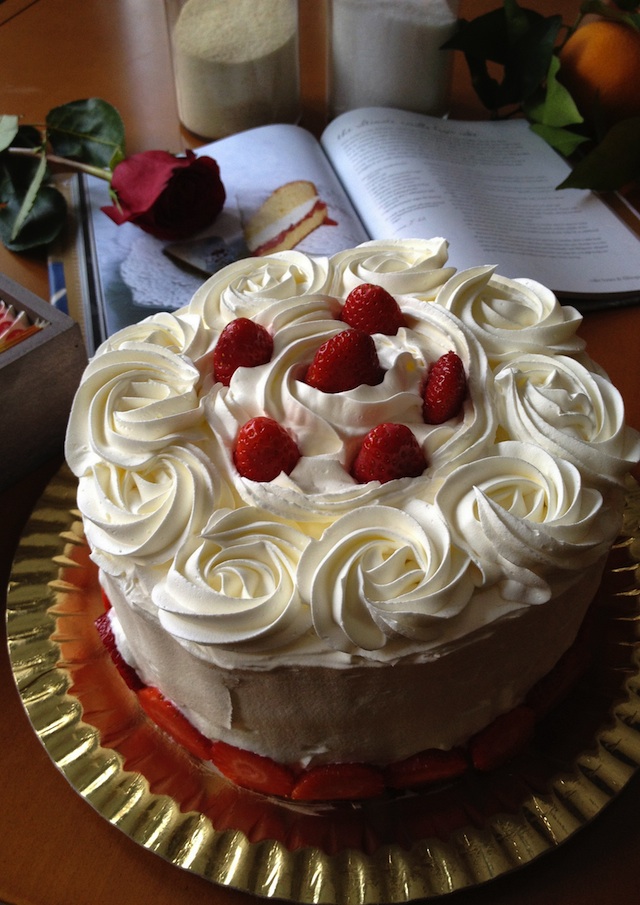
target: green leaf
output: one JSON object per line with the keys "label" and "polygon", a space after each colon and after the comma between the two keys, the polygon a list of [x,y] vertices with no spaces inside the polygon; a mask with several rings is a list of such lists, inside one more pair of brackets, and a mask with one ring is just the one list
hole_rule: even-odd
{"label": "green leaf", "polygon": [[113,106],[98,98],[77,101],[52,109],[47,116],[46,121],[48,139],[55,154],[95,166],[111,169],[124,157],[124,145],[125,135],[124,126],[119,113]]}
{"label": "green leaf", "polygon": [[4,150],[10,146],[18,132],[18,127],[19,121],[17,116],[11,115],[0,115],[0,152]]}
{"label": "green leaf", "polygon": [[11,180],[6,172],[0,175],[0,238],[9,250],[15,252],[22,252],[34,249],[48,244],[58,236],[66,222],[66,201],[58,190],[50,186],[42,186],[37,194],[35,201],[17,236],[12,238],[14,224],[22,206],[23,198],[15,193]]}
{"label": "green leaf", "polygon": [[[458,31],[444,46],[462,51],[465,55],[474,88],[484,106],[494,112],[503,107],[521,104],[535,93],[546,77],[558,33],[562,23],[560,15],[545,17],[532,10],[521,8],[515,0],[504,0],[504,6],[469,21],[460,20]],[[488,63],[496,63],[503,68],[501,81],[490,74]]]}
{"label": "green leaf", "polygon": [[47,163],[46,158],[43,153],[38,164],[32,181],[23,199],[21,207],[17,215],[11,232],[10,241],[15,241],[35,203],[39,191],[43,183],[47,170]]}
{"label": "green leaf", "polygon": [[533,122],[555,127],[563,127],[582,124],[584,121],[570,93],[557,79],[557,75],[560,69],[560,60],[554,55],[551,59],[546,80],[546,89],[529,103],[525,104],[524,111],[526,116]]}
{"label": "green leaf", "polygon": [[602,141],[586,156],[575,165],[570,175],[557,187],[561,189],[570,188],[591,189],[595,191],[614,191],[640,178],[640,117],[634,117],[620,122],[613,126]]}
{"label": "green leaf", "polygon": [[564,157],[571,157],[581,145],[588,140],[586,136],[583,136],[564,128],[542,123],[532,123],[531,128],[534,132],[544,139],[547,143]]}

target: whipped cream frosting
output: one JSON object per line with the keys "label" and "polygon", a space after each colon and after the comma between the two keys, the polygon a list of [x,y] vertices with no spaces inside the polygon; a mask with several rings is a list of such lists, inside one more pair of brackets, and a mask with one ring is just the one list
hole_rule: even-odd
{"label": "whipped cream frosting", "polygon": [[[172,314],[159,314],[119,332],[102,345],[86,370],[71,413],[66,444],[67,461],[79,480],[79,505],[94,558],[107,573],[120,576],[131,591],[130,603],[155,615],[167,632],[201,658],[263,670],[275,650],[280,662],[304,663],[320,656],[325,667],[366,660],[389,661],[439,648],[524,606],[539,606],[580,580],[584,569],[602,557],[619,530],[621,489],[625,474],[640,456],[640,437],[625,425],[622,400],[600,369],[590,361],[576,332],[582,318],[575,309],[561,306],[549,290],[531,281],[503,279],[486,266],[456,273],[448,266],[445,239],[369,242],[325,260],[288,252],[237,262],[206,281],[186,308]],[[327,395],[302,380],[318,346],[346,327],[338,317],[347,293],[360,282],[377,282],[394,294],[407,324],[394,336],[373,336],[385,377],[380,384]],[[422,477],[358,484],[348,469],[367,431],[385,421],[408,425],[424,451],[427,467]],[[262,484],[240,476],[233,463],[233,446],[239,429],[250,417],[272,417],[294,437],[302,456],[291,473]],[[250,317],[271,332],[275,348],[268,364],[236,370],[227,388],[213,379],[212,352],[224,326],[237,317]],[[421,392],[430,364],[452,349],[463,359],[469,389],[461,413],[440,426],[423,423]]]}

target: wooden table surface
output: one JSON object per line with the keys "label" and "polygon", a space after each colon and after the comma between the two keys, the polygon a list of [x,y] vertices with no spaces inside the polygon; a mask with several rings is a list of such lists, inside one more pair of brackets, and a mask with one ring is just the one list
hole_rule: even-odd
{"label": "wooden table surface", "polygon": [[[2,619],[0,646],[0,901],[18,905],[176,905],[206,903],[245,905],[259,900],[238,891],[214,885],[173,866],[134,843],[106,821],[77,795],[49,759],[25,717],[8,663]],[[27,123],[42,122],[50,107],[83,97],[101,96],[118,107],[126,124],[128,153],[160,147],[176,152],[199,143],[181,130],[177,119],[162,0],[6,0],[0,3],[0,113],[21,113]],[[638,775],[599,817],[557,850],[530,865],[486,885],[445,897],[453,905],[637,905],[640,899],[640,779]],[[640,342],[640,307],[586,315],[581,331],[594,358],[606,368],[625,399],[629,423],[640,429],[638,353]],[[51,460],[0,495],[0,605],[4,610],[6,586],[16,544],[36,500],[61,462]],[[303,124],[317,133],[324,119],[322,0],[301,0]],[[42,297],[47,298],[46,262],[38,255],[15,256],[1,248],[0,269]],[[457,55],[452,115],[463,117],[483,116],[470,91],[465,66]],[[560,9],[571,19],[578,2],[531,0],[527,5],[546,13]],[[499,4],[482,0],[463,0],[462,11],[468,17]]]}

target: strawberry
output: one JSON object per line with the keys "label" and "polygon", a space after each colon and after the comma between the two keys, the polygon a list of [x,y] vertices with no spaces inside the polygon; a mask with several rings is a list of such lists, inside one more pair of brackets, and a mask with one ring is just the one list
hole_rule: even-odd
{"label": "strawberry", "polygon": [[411,430],[406,425],[391,423],[382,423],[373,428],[366,436],[352,466],[351,473],[360,484],[375,480],[384,483],[391,480],[404,477],[416,477],[422,474],[427,465],[423,451]]}
{"label": "strawberry", "polygon": [[439,782],[459,777],[466,772],[469,767],[469,763],[464,751],[459,748],[444,750],[432,748],[417,753],[401,761],[389,765],[386,770],[386,782],[389,787],[397,789],[412,788],[421,785]]}
{"label": "strawberry", "polygon": [[121,676],[129,688],[135,691],[141,690],[144,686],[136,672],[124,659],[118,650],[113,632],[111,626],[111,622],[108,611],[104,611],[94,622],[101,640],[104,646]]}
{"label": "strawberry", "polygon": [[433,365],[429,372],[423,396],[423,418],[426,424],[440,424],[457,415],[461,408],[467,391],[467,382],[462,361],[454,351],[450,351],[441,356]]}
{"label": "strawberry", "polygon": [[289,474],[294,468],[300,457],[300,453],[295,442],[285,429],[274,420],[266,417],[252,418],[242,426],[237,436],[233,455],[236,468],[241,475],[254,481],[267,482],[272,480],[282,472]]}
{"label": "strawberry", "polygon": [[305,377],[306,383],[326,393],[336,393],[346,391],[362,385],[377,385],[382,381],[384,374],[379,361],[373,339],[365,332],[355,329],[348,329],[335,335],[325,342],[317,351]]}
{"label": "strawberry", "polygon": [[298,800],[335,800],[371,798],[382,794],[384,790],[384,780],[381,770],[373,766],[355,763],[335,763],[308,768],[297,780],[291,794],[292,798]]}
{"label": "strawberry", "polygon": [[294,786],[295,778],[293,773],[288,767],[277,762],[268,757],[246,750],[238,748],[222,741],[214,741],[211,746],[210,759],[219,771],[238,786],[265,794],[283,797],[290,797]]}
{"label": "strawberry", "polygon": [[234,320],[225,326],[219,337],[213,353],[214,376],[216,381],[228,386],[233,374],[238,367],[254,367],[269,362],[273,352],[273,340],[267,329],[247,318],[242,317]]}
{"label": "strawberry", "polygon": [[469,744],[469,750],[473,766],[478,770],[484,772],[490,771],[502,765],[524,749],[533,736],[535,721],[535,715],[533,709],[525,705],[521,705],[498,717],[485,728],[472,737]]}
{"label": "strawberry", "polygon": [[400,327],[406,326],[406,322],[396,301],[390,293],[380,286],[369,283],[364,283],[355,287],[346,298],[341,315],[341,319],[350,326],[361,330],[369,334],[378,333],[388,335],[396,335]]}
{"label": "strawberry", "polygon": [[145,686],[138,693],[138,699],[142,708],[154,723],[182,747],[201,760],[209,760],[212,742],[196,729],[171,701],[164,697],[158,689],[150,686]]}

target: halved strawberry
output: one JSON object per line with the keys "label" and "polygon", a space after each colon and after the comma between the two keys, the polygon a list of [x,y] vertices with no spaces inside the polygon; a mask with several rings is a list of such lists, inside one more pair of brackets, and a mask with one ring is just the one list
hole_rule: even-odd
{"label": "halved strawberry", "polygon": [[370,335],[358,329],[347,329],[333,336],[320,347],[306,373],[305,382],[310,385],[326,393],[336,393],[349,390],[364,384],[373,386],[382,382],[384,372],[380,364],[374,342]]}
{"label": "halved strawberry", "polygon": [[339,800],[371,798],[382,794],[384,790],[384,779],[381,769],[371,765],[356,763],[335,763],[308,768],[296,782],[290,797],[296,800]]}
{"label": "halved strawberry", "polygon": [[142,708],[154,723],[194,756],[202,760],[209,760],[212,742],[196,729],[171,701],[164,697],[156,687],[146,686],[138,692],[138,699]]}
{"label": "halved strawberry", "polygon": [[484,772],[490,771],[502,765],[524,749],[533,736],[535,723],[535,715],[533,709],[525,705],[521,705],[498,717],[470,740],[469,750],[473,766],[478,770]]}
{"label": "halved strawberry", "polygon": [[265,794],[290,797],[295,781],[295,776],[288,767],[262,755],[236,747],[222,741],[214,741],[211,747],[210,759],[219,771],[238,786]]}
{"label": "halved strawberry", "polygon": [[426,424],[441,424],[458,414],[462,407],[467,390],[467,382],[463,364],[459,356],[453,350],[441,356],[432,366],[429,372],[423,396],[423,418]]}
{"label": "halved strawberry", "polygon": [[435,783],[456,778],[464,774],[469,768],[469,761],[463,749],[457,748],[446,750],[432,748],[417,753],[401,761],[389,765],[385,772],[387,785],[392,788],[399,789],[411,788],[422,785]]}
{"label": "halved strawberry", "polygon": [[144,687],[144,683],[140,679],[134,669],[124,660],[117,647],[115,637],[112,630],[109,611],[106,611],[96,618],[95,625],[101,640],[110,657],[127,686],[134,691],[138,691]]}
{"label": "halved strawberry", "polygon": [[241,475],[254,481],[267,482],[272,480],[282,472],[290,474],[301,456],[295,442],[285,429],[274,420],[266,417],[256,417],[248,421],[241,427],[237,437],[233,456],[236,467]]}
{"label": "halved strawberry", "polygon": [[415,436],[407,425],[392,423],[382,423],[371,430],[366,436],[352,466],[352,474],[359,483],[375,480],[382,482],[404,477],[416,477],[422,474],[427,465],[424,454]]}
{"label": "halved strawberry", "polygon": [[350,326],[361,330],[369,334],[378,333],[388,335],[395,335],[400,327],[406,326],[406,321],[394,297],[386,289],[371,283],[364,283],[355,287],[346,298],[341,315],[341,319]]}
{"label": "halved strawberry", "polygon": [[220,334],[213,353],[214,376],[216,381],[228,386],[233,374],[238,367],[254,367],[269,362],[273,352],[273,339],[267,330],[261,325],[254,322],[247,318],[242,317],[234,320],[227,324]]}

